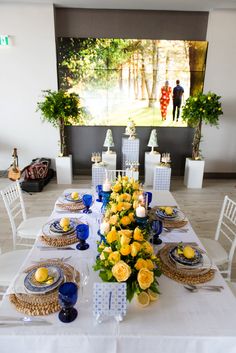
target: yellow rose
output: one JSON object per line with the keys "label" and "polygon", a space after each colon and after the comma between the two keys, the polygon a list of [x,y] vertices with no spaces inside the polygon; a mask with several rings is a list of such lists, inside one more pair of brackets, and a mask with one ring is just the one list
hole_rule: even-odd
{"label": "yellow rose", "polygon": [[133,242],[131,245],[131,256],[134,257],[137,255],[141,248],[141,244],[137,242]]}
{"label": "yellow rose", "polygon": [[115,227],[112,227],[111,231],[108,232],[106,236],[106,239],[108,243],[111,243],[118,240],[118,234]]}
{"label": "yellow rose", "polygon": [[129,179],[129,177],[127,176],[123,176],[122,179],[124,181],[128,181]]}
{"label": "yellow rose", "polygon": [[100,259],[103,260],[105,260],[105,256],[103,252],[100,254]]}
{"label": "yellow rose", "polygon": [[131,222],[135,222],[134,213],[132,212],[131,211],[128,215],[129,219],[130,217]]}
{"label": "yellow rose", "polygon": [[135,190],[139,190],[140,187],[138,182],[134,182],[133,185],[133,189]]}
{"label": "yellow rose", "polygon": [[130,224],[131,222],[130,218],[127,216],[123,216],[120,221],[120,223],[124,226],[126,226]]}
{"label": "yellow rose", "polygon": [[136,263],[134,267],[138,270],[140,270],[142,268],[147,268],[147,263],[145,259],[139,258]]}
{"label": "yellow rose", "polygon": [[150,287],[154,280],[154,276],[153,272],[145,268],[141,268],[138,273],[137,279],[139,284],[140,288],[144,290]]}
{"label": "yellow rose", "polygon": [[112,273],[115,278],[118,282],[122,282],[127,280],[130,276],[131,274],[131,270],[130,266],[125,263],[125,262],[121,260],[115,264],[112,268]]}
{"label": "yellow rose", "polygon": [[118,219],[118,215],[116,214],[112,216],[111,216],[109,220],[109,222],[111,225],[115,225],[117,223]]}
{"label": "yellow rose", "polygon": [[111,253],[110,254],[108,258],[108,259],[112,264],[116,264],[119,260],[120,262],[120,253],[117,251],[115,251]]}
{"label": "yellow rose", "polygon": [[112,202],[110,210],[112,213],[116,213],[117,211],[117,206],[114,202],[113,204]]}
{"label": "yellow rose", "polygon": [[140,191],[134,191],[133,196],[132,195],[133,200],[137,200],[140,194]]}
{"label": "yellow rose", "polygon": [[131,208],[132,204],[128,202],[124,202],[123,205],[124,210],[129,210]]}
{"label": "yellow rose", "polygon": [[120,239],[121,246],[126,245],[124,244],[129,244],[131,240],[130,237],[127,236],[123,234]]}
{"label": "yellow rose", "polygon": [[133,236],[134,240],[141,241],[143,241],[144,237],[143,239],[143,235],[141,229],[138,227],[136,227],[134,231],[134,232]]}
{"label": "yellow rose", "polygon": [[147,269],[152,271],[154,269],[154,265],[151,259],[147,259],[146,261],[147,267]]}
{"label": "yellow rose", "polygon": [[127,193],[124,193],[123,195],[123,199],[128,202],[131,201],[131,195]]}
{"label": "yellow rose", "polygon": [[130,254],[131,250],[131,248],[129,244],[125,244],[121,247],[120,252],[123,256],[126,256]]}
{"label": "yellow rose", "polygon": [[119,230],[118,233],[120,236],[124,235],[130,238],[132,237],[133,231],[129,229],[121,229],[123,230]]}
{"label": "yellow rose", "polygon": [[110,196],[110,199],[116,200],[118,195],[116,192],[112,192]]}
{"label": "yellow rose", "polygon": [[139,205],[139,201],[137,200],[136,199],[133,203],[133,208],[136,209]]}
{"label": "yellow rose", "polygon": [[103,251],[109,253],[113,252],[112,251],[111,247],[105,247]]}
{"label": "yellow rose", "polygon": [[147,253],[149,254],[153,254],[153,248],[149,242],[147,241],[145,241],[142,245],[143,250]]}
{"label": "yellow rose", "polygon": [[116,183],[112,188],[113,191],[115,192],[119,192],[120,191],[122,187],[120,183]]}
{"label": "yellow rose", "polygon": [[119,212],[123,210],[123,202],[118,202],[117,207],[117,211]]}

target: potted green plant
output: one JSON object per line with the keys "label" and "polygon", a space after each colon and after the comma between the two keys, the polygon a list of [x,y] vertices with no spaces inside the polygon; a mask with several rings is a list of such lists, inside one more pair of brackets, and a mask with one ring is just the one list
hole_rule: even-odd
{"label": "potted green plant", "polygon": [[[214,93],[210,92],[205,94],[200,92],[192,96],[187,99],[182,111],[182,117],[183,121],[187,122],[189,126],[195,128],[192,146],[192,158],[186,159],[185,178],[184,182],[188,187],[192,187],[201,188],[202,184],[204,168],[204,161],[200,153],[200,144],[202,136],[202,123],[208,124],[212,126],[218,126],[219,122],[219,116],[223,114],[220,99],[221,97]],[[201,161],[201,163],[193,163],[197,161]],[[192,173],[190,169],[192,165]]]}
{"label": "potted green plant", "polygon": [[65,125],[80,124],[83,122],[82,113],[82,109],[80,105],[80,100],[78,96],[74,93],[69,93],[63,90],[54,91],[50,90],[44,90],[43,93],[43,100],[37,103],[37,111],[40,111],[42,115],[42,120],[50,122],[53,126],[59,128],[60,140],[60,151],[59,158],[56,158],[57,179],[58,183],[63,184],[68,184],[72,182],[72,157],[68,156],[67,149],[65,133]]}

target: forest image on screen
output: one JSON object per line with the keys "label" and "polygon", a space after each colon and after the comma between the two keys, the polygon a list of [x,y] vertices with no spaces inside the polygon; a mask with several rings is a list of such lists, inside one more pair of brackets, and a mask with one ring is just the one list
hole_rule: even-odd
{"label": "forest image on screen", "polygon": [[[98,125],[125,126],[129,117],[133,119],[137,126],[161,126],[182,127],[187,125],[181,120],[181,107],[189,96],[203,89],[208,42],[204,41],[197,41],[130,39],[82,38],[64,38],[57,38],[59,87],[79,95],[83,112],[83,125],[92,126]],[[184,92],[180,99],[180,115],[178,120],[173,121],[173,92],[177,79]]]}

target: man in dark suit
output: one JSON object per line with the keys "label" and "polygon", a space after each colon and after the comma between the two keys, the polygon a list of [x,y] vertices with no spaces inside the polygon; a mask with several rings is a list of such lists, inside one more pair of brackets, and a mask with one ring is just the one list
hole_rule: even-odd
{"label": "man in dark suit", "polygon": [[177,114],[176,121],[178,122],[179,117],[180,113],[180,109],[182,101],[182,97],[183,97],[184,90],[182,86],[180,86],[180,81],[178,80],[176,80],[176,87],[174,87],[173,92],[173,121],[175,121],[175,117],[176,109],[177,107]]}

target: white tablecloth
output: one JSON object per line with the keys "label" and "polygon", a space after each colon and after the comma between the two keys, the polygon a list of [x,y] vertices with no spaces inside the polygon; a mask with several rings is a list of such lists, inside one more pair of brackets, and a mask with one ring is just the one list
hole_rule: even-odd
{"label": "white tablecloth", "polygon": [[[88,304],[81,305],[79,299],[76,305],[78,312],[78,318],[70,324],[63,324],[58,319],[57,314],[53,314],[46,317],[48,321],[53,322],[51,326],[23,327],[0,328],[0,353],[7,353],[56,353],[60,352],[71,353],[77,352],[84,353],[141,353],[147,352],[164,353],[220,353],[225,352],[229,353],[236,352],[236,300],[219,273],[217,273],[212,283],[224,285],[225,289],[221,292],[200,291],[196,293],[190,293],[180,284],[162,275],[159,280],[161,295],[158,301],[143,309],[136,305],[135,300],[128,306],[127,315],[121,324],[111,320],[97,325],[92,315],[92,297]],[[95,243],[98,217],[101,204],[96,203],[93,207],[93,214],[86,216],[90,225],[91,235],[89,239],[90,249],[84,252],[80,251],[65,251],[59,250],[41,251],[36,247],[39,243],[38,239],[23,267],[24,268],[34,260],[53,257],[72,256],[68,263],[75,264],[82,255],[86,259],[96,258],[96,247]],[[169,233],[162,236],[163,241],[199,241],[189,224],[189,231],[185,233]],[[153,192],[153,205],[176,205],[175,201],[169,192]],[[5,295],[0,310],[0,315],[10,315],[19,317],[23,315],[15,311]],[[98,272],[92,272],[87,292],[92,292],[92,283],[98,280]],[[53,211],[51,218],[63,216]]]}

